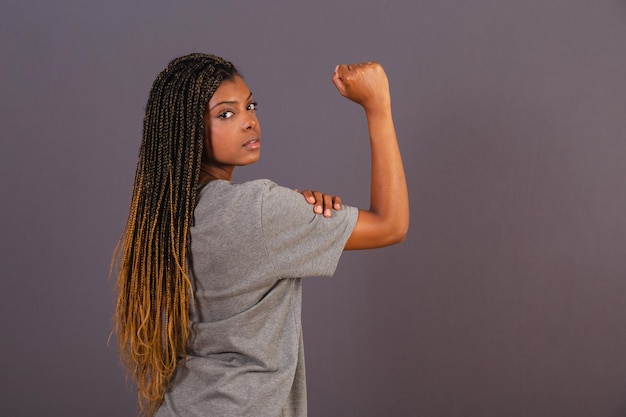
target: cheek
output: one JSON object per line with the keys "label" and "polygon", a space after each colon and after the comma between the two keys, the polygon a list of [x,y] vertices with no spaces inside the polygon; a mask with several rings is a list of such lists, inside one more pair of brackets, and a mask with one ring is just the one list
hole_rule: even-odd
{"label": "cheek", "polygon": [[224,130],[225,129],[221,129],[213,127],[209,133],[209,149],[210,151],[209,156],[218,157],[222,154],[226,143],[228,142],[228,136]]}

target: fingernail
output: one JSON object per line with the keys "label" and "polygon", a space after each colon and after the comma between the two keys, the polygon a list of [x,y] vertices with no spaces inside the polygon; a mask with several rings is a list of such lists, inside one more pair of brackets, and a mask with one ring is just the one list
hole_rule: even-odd
{"label": "fingernail", "polygon": [[331,215],[331,211],[330,209],[326,209],[324,213],[324,214],[326,217],[330,217]]}
{"label": "fingernail", "polygon": [[315,208],[314,208],[316,213],[321,214],[322,212],[322,207],[320,206],[315,206]]}

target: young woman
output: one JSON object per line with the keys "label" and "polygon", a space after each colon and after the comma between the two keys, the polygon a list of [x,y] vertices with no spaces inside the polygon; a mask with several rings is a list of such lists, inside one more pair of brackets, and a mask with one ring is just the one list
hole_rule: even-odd
{"label": "young woman", "polygon": [[362,106],[367,119],[372,157],[370,209],[364,210],[344,206],[330,216],[317,214],[339,202],[326,195],[304,193],[315,212],[300,194],[263,179],[234,185],[231,181],[234,168],[256,162],[260,157],[261,137],[253,94],[231,63],[213,55],[193,54],[174,59],[154,82],[147,105],[144,128],[128,221],[116,253],[119,264],[118,299],[115,321],[121,359],[136,382],[142,414],[161,417],[178,416],[307,416],[303,349],[301,333],[301,276],[332,276],[343,250],[375,248],[401,242],[407,233],[409,216],[407,188],[393,124],[387,76],[380,65],[372,62],[337,66],[331,79],[341,95]]}

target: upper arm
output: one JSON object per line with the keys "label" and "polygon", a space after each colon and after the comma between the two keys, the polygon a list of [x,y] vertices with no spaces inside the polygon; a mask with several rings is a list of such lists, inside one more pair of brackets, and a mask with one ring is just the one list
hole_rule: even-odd
{"label": "upper arm", "polygon": [[408,230],[408,221],[403,221],[396,218],[385,218],[371,211],[363,210],[358,210],[358,217],[354,228],[344,248],[346,250],[369,249],[382,247],[402,242],[405,238]]}
{"label": "upper arm", "polygon": [[284,278],[312,276],[327,276],[332,275],[350,234],[357,219],[357,208],[345,207],[328,218],[314,213],[310,206],[301,195],[292,190],[277,186],[271,182],[264,191],[261,215],[263,240],[268,254],[278,276]]}

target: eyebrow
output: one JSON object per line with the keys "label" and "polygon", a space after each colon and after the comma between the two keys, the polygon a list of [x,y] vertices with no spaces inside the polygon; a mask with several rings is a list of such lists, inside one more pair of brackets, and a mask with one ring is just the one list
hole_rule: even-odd
{"label": "eyebrow", "polygon": [[[238,102],[235,100],[230,101],[226,100],[228,101],[222,101],[217,103],[208,109],[210,111],[219,106],[223,104],[234,104]],[[245,101],[248,101],[252,96],[252,92],[251,91]]]}

